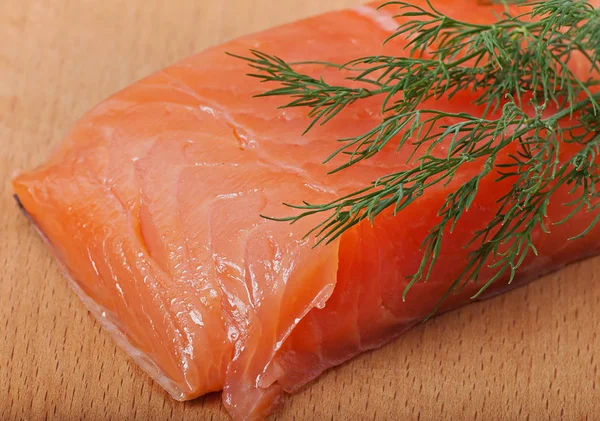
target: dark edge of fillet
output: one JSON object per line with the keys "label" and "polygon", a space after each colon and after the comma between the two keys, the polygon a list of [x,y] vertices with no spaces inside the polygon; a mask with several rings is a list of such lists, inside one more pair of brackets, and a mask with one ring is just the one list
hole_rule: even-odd
{"label": "dark edge of fillet", "polygon": [[33,224],[42,236],[45,241],[49,241],[45,235],[41,230],[38,225],[31,216],[28,212],[26,208],[24,207],[17,194],[13,194],[13,197],[22,213],[28,220],[31,224]]}
{"label": "dark edge of fillet", "polygon": [[22,213],[29,219],[31,220],[31,218],[27,211],[20,200],[17,194],[13,194],[13,197]]}

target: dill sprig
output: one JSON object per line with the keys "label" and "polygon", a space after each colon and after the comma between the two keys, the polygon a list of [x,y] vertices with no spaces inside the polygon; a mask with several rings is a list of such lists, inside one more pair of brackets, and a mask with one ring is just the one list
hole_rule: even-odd
{"label": "dill sprig", "polygon": [[[596,187],[599,170],[596,157],[600,149],[600,96],[595,79],[581,79],[568,65],[576,54],[589,65],[589,74],[600,71],[600,12],[583,0],[550,0],[531,4],[515,15],[506,10],[495,23],[487,25],[469,23],[446,16],[429,3],[424,8],[401,1],[390,1],[380,7],[396,7],[403,22],[384,43],[407,39],[408,56],[375,56],[359,58],[343,64],[321,63],[348,72],[351,86],[333,85],[296,70],[297,66],[263,52],[252,50],[250,57],[241,57],[256,71],[249,76],[281,85],[258,96],[284,96],[292,99],[282,107],[307,107],[311,122],[307,129],[326,123],[347,107],[367,97],[382,96],[382,121],[362,135],[338,140],[341,144],[325,162],[342,153],[348,160],[331,171],[339,171],[375,155],[393,141],[398,148],[412,148],[407,169],[382,177],[361,189],[327,203],[286,205],[301,211],[296,215],[276,220],[293,222],[314,214],[325,214],[325,219],[306,235],[316,235],[320,242],[331,242],[350,228],[366,219],[370,221],[389,208],[395,215],[412,204],[433,186],[446,185],[470,163],[481,162],[480,171],[449,193],[438,212],[439,223],[431,228],[422,245],[423,257],[418,269],[411,277],[403,296],[416,283],[429,278],[442,246],[444,233],[452,230],[477,197],[479,184],[484,177],[495,173],[498,180],[511,178],[511,189],[499,200],[497,212],[465,247],[472,247],[463,271],[444,296],[461,290],[467,282],[477,281],[483,267],[493,268],[493,275],[480,289],[475,298],[504,275],[510,283],[529,253],[537,253],[532,237],[535,230],[550,231],[545,224],[546,210],[553,195],[563,186],[571,186],[573,211],[561,223],[565,222],[578,212],[598,210],[600,194]],[[427,100],[443,98],[450,100],[457,92],[471,90],[477,104],[484,105],[481,115],[420,108]],[[579,151],[564,163],[560,158],[561,147],[567,142],[580,144]],[[443,157],[436,153],[442,143],[449,146]],[[585,235],[600,220],[598,215],[581,235]],[[447,125],[448,117],[456,122]]]}

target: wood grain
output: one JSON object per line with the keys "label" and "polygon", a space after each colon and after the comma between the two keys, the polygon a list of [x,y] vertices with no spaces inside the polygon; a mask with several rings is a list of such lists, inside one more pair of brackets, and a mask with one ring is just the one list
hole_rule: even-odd
{"label": "wood grain", "polygon": [[[68,287],[44,246],[12,201],[9,177],[15,172],[41,162],[79,116],[106,96],[149,73],[208,46],[242,34],[329,9],[359,4],[359,0],[285,0],[274,5],[272,0],[182,0],[171,2],[156,0],[44,0],[3,0],[0,4],[0,175],[2,192],[0,202],[0,420],[227,420],[216,393],[186,404],[173,401],[137,367],[110,340]],[[600,419],[600,331],[600,259],[591,259],[503,296],[447,314],[415,329],[389,345],[332,370],[298,394],[287,399],[276,420],[545,420]]]}

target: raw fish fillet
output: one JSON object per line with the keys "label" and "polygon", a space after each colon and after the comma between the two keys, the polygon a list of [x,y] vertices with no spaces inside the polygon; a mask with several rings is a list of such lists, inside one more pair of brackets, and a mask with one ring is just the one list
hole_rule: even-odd
{"label": "raw fish fillet", "polygon": [[[421,260],[419,248],[447,194],[480,169],[481,162],[475,162],[445,187],[436,187],[395,217],[388,213],[354,227],[333,243],[313,248],[315,238],[302,238],[324,215],[307,218],[293,225],[264,219],[260,215],[285,216],[295,212],[281,203],[325,202],[362,187],[381,176],[405,168],[410,148],[397,151],[393,144],[378,155],[332,176],[326,173],[344,161],[342,156],[325,165],[321,162],[338,147],[336,139],[358,135],[380,122],[380,98],[359,102],[322,127],[301,135],[309,122],[305,109],[278,109],[284,98],[250,98],[270,87],[246,76],[247,64],[224,53],[247,55],[249,49],[259,49],[291,61],[320,60],[340,63],[356,57],[381,54],[406,55],[404,39],[382,46],[382,41],[396,29],[393,6],[377,11],[374,3],[349,10],[329,13],[231,41],[193,56],[136,83],[101,103],[80,120],[45,164],[13,180],[17,198],[48,243],[84,303],[134,360],[176,399],[187,400],[221,389],[227,410],[235,420],[262,419],[271,412],[285,391],[294,391],[329,368],[392,339],[426,317],[464,266],[467,250],[462,247],[497,210],[496,200],[508,190],[511,179],[495,183],[496,173],[481,181],[479,197],[452,234],[447,232],[436,268],[428,282],[415,284],[403,303],[402,292]],[[539,256],[529,257],[517,275],[514,286],[600,251],[598,228],[579,241],[566,240],[584,229],[595,215],[580,212],[567,224],[551,227],[551,234],[534,233]],[[472,0],[444,1],[433,2],[442,12],[476,22],[492,22],[495,8]],[[472,104],[473,95],[465,91],[451,99],[441,98],[422,107],[479,114],[483,109]],[[444,311],[467,303],[491,273],[487,271],[477,284],[471,284],[445,302]],[[570,213],[566,189],[548,208],[548,225]],[[316,65],[303,65],[299,69],[340,83],[346,74]],[[505,291],[507,284],[501,280],[491,293]]]}

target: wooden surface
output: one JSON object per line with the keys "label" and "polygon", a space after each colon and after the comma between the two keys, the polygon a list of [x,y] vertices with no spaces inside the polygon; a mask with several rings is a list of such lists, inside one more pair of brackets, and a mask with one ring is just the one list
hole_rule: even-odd
{"label": "wooden surface", "polygon": [[[217,393],[189,403],[174,402],[116,347],[68,287],[42,243],[12,201],[8,178],[16,171],[39,164],[79,116],[109,94],[143,76],[192,53],[235,36],[328,9],[358,4],[360,0],[226,0],[177,0],[171,3],[160,0],[1,0],[0,5],[0,174],[2,193],[0,197],[0,420],[227,420]],[[393,343],[332,370],[298,394],[287,399],[276,420],[517,420],[600,419],[600,328],[600,258],[573,266],[519,290],[438,318],[415,329]]]}

